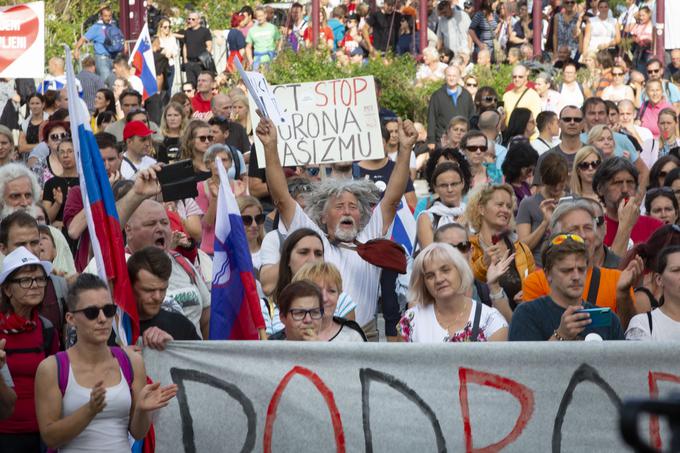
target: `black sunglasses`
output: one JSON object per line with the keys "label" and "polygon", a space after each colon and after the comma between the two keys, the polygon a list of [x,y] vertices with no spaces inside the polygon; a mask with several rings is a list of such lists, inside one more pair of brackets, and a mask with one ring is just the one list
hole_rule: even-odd
{"label": "black sunglasses", "polygon": [[205,143],[206,142],[211,142],[214,140],[214,136],[212,135],[203,135],[201,136],[196,136],[195,138]]}
{"label": "black sunglasses", "polygon": [[586,170],[590,168],[594,169],[595,170],[598,168],[601,163],[600,159],[595,161],[589,162],[582,162],[578,164],[578,168],[582,170]]}
{"label": "black sunglasses", "polygon": [[98,318],[100,311],[102,311],[106,318],[110,318],[114,317],[117,311],[117,306],[114,304],[108,304],[101,307],[95,306],[89,306],[85,308],[78,310],[72,311],[73,314],[77,313],[82,312],[88,320],[94,320]]}
{"label": "black sunglasses", "polygon": [[470,152],[482,152],[482,153],[486,152],[488,148],[487,147],[486,145],[468,145],[467,147],[466,145],[466,150]]}
{"label": "black sunglasses", "polygon": [[564,117],[560,120],[566,123],[572,122],[577,123],[578,123],[582,122],[583,118],[581,117]]}
{"label": "black sunglasses", "polygon": [[70,134],[65,132],[63,133],[61,133],[57,134],[57,133],[49,135],[49,138],[54,141],[68,139],[66,138],[70,138]]}
{"label": "black sunglasses", "polygon": [[461,253],[465,254],[469,252],[471,248],[471,244],[469,241],[465,241],[457,244],[450,244],[454,247],[460,251]]}
{"label": "black sunglasses", "polygon": [[484,101],[489,103],[493,103],[497,102],[497,98],[493,96],[486,96],[482,98]]}
{"label": "black sunglasses", "polygon": [[263,214],[259,214],[254,216],[248,215],[241,215],[242,219],[245,226],[249,226],[253,224],[253,220],[258,226],[264,224],[265,220],[265,215]]}

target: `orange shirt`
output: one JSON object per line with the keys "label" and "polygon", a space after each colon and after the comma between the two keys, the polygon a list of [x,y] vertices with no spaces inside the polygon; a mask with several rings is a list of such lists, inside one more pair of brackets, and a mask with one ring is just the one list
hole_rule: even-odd
{"label": "orange shirt", "polygon": [[[597,301],[596,305],[600,307],[608,307],[617,312],[616,288],[621,272],[620,270],[600,268],[600,280],[597,297]],[[530,301],[550,294],[550,287],[544,272],[542,269],[530,274],[523,282],[523,301]],[[592,274],[592,267],[588,269],[583,294],[583,299],[587,300]],[[631,297],[634,303],[634,296],[631,288]],[[587,301],[592,303],[594,301]]]}

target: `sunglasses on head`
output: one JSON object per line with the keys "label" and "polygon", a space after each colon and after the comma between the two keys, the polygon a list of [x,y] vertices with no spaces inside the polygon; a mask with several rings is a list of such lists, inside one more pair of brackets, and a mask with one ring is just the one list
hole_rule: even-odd
{"label": "sunglasses on head", "polygon": [[586,170],[590,168],[594,169],[594,170],[598,168],[601,163],[600,159],[595,161],[589,162],[582,162],[578,164],[578,168],[582,170]]}
{"label": "sunglasses on head", "polygon": [[265,215],[263,214],[259,214],[254,216],[248,215],[242,215],[242,220],[245,226],[250,226],[254,221],[258,226],[264,224],[265,220]]}
{"label": "sunglasses on head", "polygon": [[581,243],[585,243],[584,239],[579,236],[575,234],[560,234],[556,236],[550,241],[551,245],[559,245],[563,243],[568,240],[571,240],[575,242]]}
{"label": "sunglasses on head", "polygon": [[70,138],[70,134],[69,134],[65,132],[64,133],[60,133],[50,134],[49,137],[51,140],[55,141],[59,140],[63,140],[67,138]]}
{"label": "sunglasses on head", "polygon": [[101,307],[95,306],[89,306],[80,310],[76,310],[71,313],[75,314],[81,312],[85,315],[86,318],[90,320],[94,320],[98,318],[100,311],[103,312],[106,318],[110,318],[114,317],[117,311],[117,306],[114,304],[108,304]]}
{"label": "sunglasses on head", "polygon": [[214,140],[214,136],[212,135],[203,135],[194,137],[202,142],[211,142]]}

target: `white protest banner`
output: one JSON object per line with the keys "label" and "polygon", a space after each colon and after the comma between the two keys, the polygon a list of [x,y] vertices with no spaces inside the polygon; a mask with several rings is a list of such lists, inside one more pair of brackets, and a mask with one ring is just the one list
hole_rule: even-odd
{"label": "white protest banner", "polygon": [[[618,430],[620,401],[629,398],[665,397],[680,388],[680,349],[677,344],[644,342],[554,343],[398,344],[361,344],[307,343],[281,342],[172,342],[166,351],[143,350],[148,375],[164,384],[175,382],[179,387],[178,397],[159,413],[155,423],[157,451],[174,452],[261,451],[414,452],[457,451],[580,452],[627,452]],[[657,445],[669,446],[666,425],[651,417],[641,430]]]}
{"label": "white protest banner", "polygon": [[[277,85],[271,87],[274,96],[283,112],[284,118],[289,118],[288,123],[277,126],[279,156],[283,166],[300,166],[315,164],[383,158],[384,153],[374,81],[372,76],[304,83]],[[265,168],[264,150],[261,142],[255,135],[255,142],[259,168]],[[250,97],[250,115],[254,130],[259,123],[259,118],[255,111],[256,107],[254,100]]]}
{"label": "white protest banner", "polygon": [[44,71],[45,40],[44,33],[45,24],[44,19],[44,2],[34,2],[17,5],[0,7],[0,78],[44,78]]}

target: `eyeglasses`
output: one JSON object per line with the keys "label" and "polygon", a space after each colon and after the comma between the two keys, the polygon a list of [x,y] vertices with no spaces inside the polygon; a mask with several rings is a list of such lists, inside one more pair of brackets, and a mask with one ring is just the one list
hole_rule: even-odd
{"label": "eyeglasses", "polygon": [[568,240],[571,240],[575,242],[581,243],[585,243],[584,239],[579,236],[575,234],[560,234],[556,236],[550,241],[551,245],[559,245],[563,243]]}
{"label": "eyeglasses", "polygon": [[321,319],[324,313],[323,308],[316,308],[314,309],[308,309],[310,310],[302,309],[290,309],[288,313],[292,318],[293,320],[300,321],[304,320],[308,313],[312,320],[316,320]]}
{"label": "eyeglasses", "polygon": [[469,241],[465,241],[457,244],[449,244],[458,249],[461,253],[465,254],[469,252],[471,248],[471,244]]}
{"label": "eyeglasses", "polygon": [[103,312],[106,318],[113,318],[117,311],[117,306],[114,304],[107,304],[101,307],[95,306],[89,306],[85,308],[78,310],[72,311],[73,314],[81,312],[84,314],[86,318],[90,320],[96,320],[99,316],[100,312]]}
{"label": "eyeglasses", "polygon": [[483,153],[487,151],[488,147],[485,145],[468,145],[467,147],[466,145],[466,150],[470,152],[479,152]]}
{"label": "eyeglasses", "polygon": [[454,189],[462,185],[464,183],[461,181],[456,181],[458,182],[448,183],[444,183],[438,184],[435,186],[439,189],[443,190],[447,190]]}
{"label": "eyeglasses", "polygon": [[466,87],[476,87],[479,86],[475,83],[466,83]]}
{"label": "eyeglasses", "polygon": [[42,288],[47,287],[48,277],[43,276],[41,277],[26,277],[8,280],[8,282],[13,283],[19,284],[22,289],[28,289],[32,287],[35,282],[37,288]]}
{"label": "eyeglasses", "polygon": [[601,163],[600,159],[595,161],[587,162],[582,162],[578,164],[578,168],[582,170],[587,170],[591,167],[594,171],[598,168]]}
{"label": "eyeglasses", "polygon": [[263,214],[259,214],[254,216],[248,215],[242,215],[242,220],[245,226],[250,226],[254,222],[258,225],[260,225],[264,224],[265,220],[265,215]]}
{"label": "eyeglasses", "polygon": [[482,99],[486,102],[491,103],[495,103],[497,102],[497,98],[493,96],[486,96]]}
{"label": "eyeglasses", "polygon": [[656,69],[649,69],[648,67],[647,72],[653,74],[661,72],[661,69],[660,68]]}
{"label": "eyeglasses", "polygon": [[70,134],[65,132],[63,133],[61,133],[57,134],[57,133],[49,135],[49,139],[53,140],[54,141],[63,140],[67,138],[70,138]]}
{"label": "eyeglasses", "polygon": [[212,135],[203,135],[201,136],[196,136],[195,138],[205,143],[206,142],[211,142],[214,140],[214,136]]}
{"label": "eyeglasses", "polygon": [[578,123],[582,122],[583,118],[581,117],[564,117],[560,119],[560,120],[566,123],[572,122],[574,123]]}

